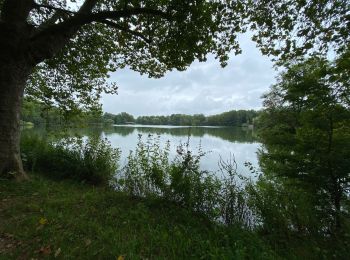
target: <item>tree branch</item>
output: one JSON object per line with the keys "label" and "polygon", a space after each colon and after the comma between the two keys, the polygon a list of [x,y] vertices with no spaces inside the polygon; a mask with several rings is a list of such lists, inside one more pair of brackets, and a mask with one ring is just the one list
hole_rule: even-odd
{"label": "tree branch", "polygon": [[70,14],[75,15],[73,14],[77,14],[77,12],[72,11],[56,7],[48,5],[40,4],[35,4],[35,9],[39,9],[43,8],[53,10],[59,12]]}
{"label": "tree branch", "polygon": [[44,28],[38,30],[29,38],[29,47],[31,51],[33,59],[33,62],[37,63],[42,61],[45,59],[50,58],[61,49],[74,35],[82,26],[95,22],[106,23],[107,21],[108,25],[139,37],[148,42],[150,41],[145,36],[138,32],[130,30],[129,28],[121,27],[117,24],[108,20],[117,20],[121,18],[125,18],[137,15],[147,14],[161,17],[167,19],[171,19],[170,15],[159,10],[144,8],[134,8],[116,11],[103,11],[95,13],[90,13],[97,1],[98,0],[86,0],[86,1],[77,13],[62,22],[49,25]]}
{"label": "tree branch", "polygon": [[[105,19],[110,19],[117,20],[121,18],[132,17],[130,16],[136,15],[147,14],[161,17],[170,21],[171,17],[169,14],[159,10],[146,8],[133,8],[129,9],[116,11],[103,11],[96,13],[85,13],[84,9],[79,10],[77,14],[58,24],[54,24],[43,30],[33,35],[33,39],[37,39],[46,34],[50,34],[65,33],[69,31],[73,28],[76,30],[82,26],[94,22],[99,22],[107,20]],[[94,0],[86,0],[89,1],[96,1]],[[84,12],[80,11],[83,10]]]}
{"label": "tree branch", "polygon": [[78,13],[90,13],[96,5],[98,1],[99,0],[85,0],[85,1],[79,10]]}
{"label": "tree branch", "polygon": [[74,12],[69,10],[64,9],[51,6],[50,5],[36,4],[36,8],[45,8],[57,11],[52,15],[53,16],[41,25],[40,26],[38,31],[42,31],[42,29],[46,28],[50,25],[52,25],[56,23],[61,17],[62,19],[62,13],[64,13],[70,15],[85,14],[90,13],[95,6],[98,0],[86,0],[80,8],[78,12]]}
{"label": "tree branch", "polygon": [[110,27],[126,32],[132,35],[136,36],[140,38],[146,42],[150,44],[152,41],[145,36],[141,33],[137,31],[129,29],[130,28],[124,27],[118,24],[111,21],[105,20],[101,21],[98,22],[108,25]]}

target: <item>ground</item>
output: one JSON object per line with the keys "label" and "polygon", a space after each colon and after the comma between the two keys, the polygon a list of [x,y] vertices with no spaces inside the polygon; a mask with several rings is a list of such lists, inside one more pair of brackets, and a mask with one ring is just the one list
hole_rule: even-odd
{"label": "ground", "polygon": [[270,259],[276,257],[253,233],[236,228],[232,228],[229,233],[226,227],[210,222],[199,215],[174,205],[154,199],[148,200],[133,198],[106,188],[101,188],[65,181],[56,181],[45,178],[39,175],[31,175],[31,179],[20,183],[8,180],[0,180],[0,259],[123,259],[246,259]]}

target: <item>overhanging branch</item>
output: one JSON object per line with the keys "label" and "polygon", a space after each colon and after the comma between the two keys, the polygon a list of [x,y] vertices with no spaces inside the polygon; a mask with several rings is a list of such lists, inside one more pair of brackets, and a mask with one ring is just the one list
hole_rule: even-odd
{"label": "overhanging branch", "polygon": [[42,29],[54,24],[63,16],[68,15],[86,14],[90,13],[95,6],[98,0],[85,0],[83,4],[78,11],[79,12],[76,12],[61,8],[50,6],[52,5],[36,4],[35,2],[35,8],[40,9],[40,8],[44,8],[48,9],[55,10],[55,12],[50,19],[49,19],[41,25],[40,26],[38,31],[42,31]]}
{"label": "overhanging branch", "polygon": [[79,29],[82,26],[94,22],[102,22],[106,20],[106,19],[117,20],[121,18],[125,18],[130,17],[134,15],[139,15],[146,14],[161,17],[168,20],[172,19],[170,15],[160,10],[145,8],[132,8],[130,9],[115,11],[103,11],[95,13],[83,13],[77,12],[75,15],[60,23],[51,25],[44,30],[40,31],[36,34],[33,35],[32,39],[37,39],[47,34],[51,34],[51,35],[55,34],[66,33],[73,29],[74,31]]}
{"label": "overhanging branch", "polygon": [[76,12],[65,9],[56,7],[49,5],[39,4],[35,4],[34,8],[37,9],[48,9],[54,11],[60,12],[72,15],[74,15],[78,13]]}
{"label": "overhanging branch", "polygon": [[123,31],[140,38],[146,42],[150,44],[151,42],[151,40],[149,39],[141,33],[137,31],[129,29],[130,28],[124,27],[118,24],[108,20],[102,20],[104,21],[99,21],[99,22],[109,26],[110,27]]}
{"label": "overhanging branch", "polygon": [[[170,14],[164,12],[156,9],[142,8],[132,8],[124,10],[114,11],[103,11],[94,13],[90,13],[96,0],[86,0],[86,1],[79,11],[75,14],[61,22],[48,25],[42,27],[33,34],[28,41],[34,62],[38,63],[45,59],[51,58],[56,53],[69,41],[82,26],[95,22],[104,23],[110,26],[141,38],[146,42],[151,42],[142,33],[132,30],[126,27],[121,26],[115,22],[122,18],[126,18],[138,15],[150,15],[155,17],[157,16],[167,20],[171,20]],[[83,8],[85,4],[85,8]]]}

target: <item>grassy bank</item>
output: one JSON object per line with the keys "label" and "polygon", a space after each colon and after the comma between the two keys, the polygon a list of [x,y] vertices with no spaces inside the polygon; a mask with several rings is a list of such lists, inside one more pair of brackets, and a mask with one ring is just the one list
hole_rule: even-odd
{"label": "grassy bank", "polygon": [[180,207],[157,200],[143,200],[129,197],[123,194],[104,188],[98,188],[68,181],[53,181],[37,175],[32,175],[30,181],[21,183],[7,180],[0,180],[0,259],[40,259],[44,258],[51,259],[55,257],[63,259],[116,259],[121,256],[127,259],[187,259],[191,258],[214,259],[269,259],[277,257],[268,248],[254,233],[234,228],[230,229],[211,223],[201,216]]}

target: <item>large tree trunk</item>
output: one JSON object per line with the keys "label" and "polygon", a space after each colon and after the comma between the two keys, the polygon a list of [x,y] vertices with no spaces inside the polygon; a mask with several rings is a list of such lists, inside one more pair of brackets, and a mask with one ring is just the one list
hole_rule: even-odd
{"label": "large tree trunk", "polygon": [[26,23],[26,18],[30,11],[33,1],[31,0],[6,0],[2,6],[0,24],[0,178],[15,178],[19,180],[28,178],[23,169],[20,151],[20,118],[21,108],[25,85],[30,74],[35,65],[29,54],[28,47],[28,40],[33,28]]}
{"label": "large tree trunk", "polygon": [[[26,179],[27,177],[23,169],[20,153],[20,117],[22,101],[26,82],[35,65],[41,62],[45,59],[49,59],[62,48],[84,23],[78,19],[74,19],[75,23],[67,23],[57,29],[53,28],[53,30],[43,27],[39,30],[27,23],[27,19],[30,12],[35,6],[35,0],[0,0],[0,91],[0,178],[12,176],[18,179]],[[96,0],[86,0],[77,14],[89,14],[98,1]],[[54,25],[58,16],[54,16],[46,26]]]}
{"label": "large tree trunk", "polygon": [[0,174],[1,178],[13,177],[17,179],[26,179],[27,177],[23,169],[20,152],[20,119],[21,107],[25,85],[29,74],[31,70],[25,62],[5,59],[2,59],[0,54]]}

